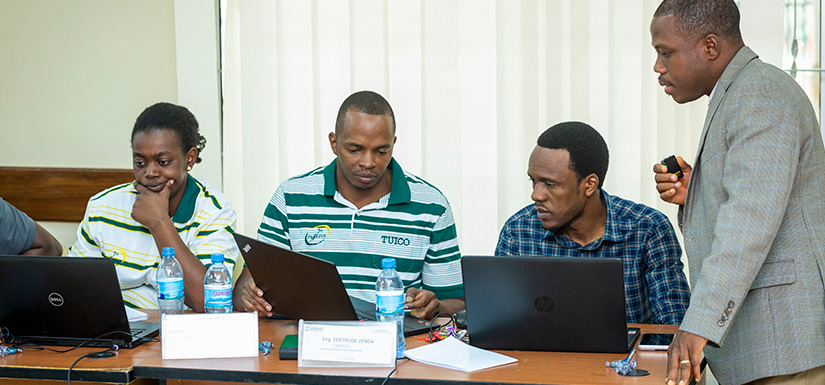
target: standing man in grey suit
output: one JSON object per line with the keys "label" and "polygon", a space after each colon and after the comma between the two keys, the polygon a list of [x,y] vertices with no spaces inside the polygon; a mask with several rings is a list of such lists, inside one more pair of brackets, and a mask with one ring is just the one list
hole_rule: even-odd
{"label": "standing man in grey suit", "polygon": [[679,219],[689,263],[692,292],[690,307],[668,352],[667,384],[700,376],[699,365],[703,348],[711,368],[721,384],[764,383],[825,383],[825,205],[825,149],[811,102],[792,78],[780,70],[759,60],[756,54],[744,44],[739,31],[739,12],[733,0],[665,0],[660,4],[651,23],[652,44],[658,54],[654,67],[664,91],[678,103],[687,103],[709,94],[709,105],[693,168],[678,157],[684,175],[680,179],[660,164],[653,167],[661,200],[680,205]]}

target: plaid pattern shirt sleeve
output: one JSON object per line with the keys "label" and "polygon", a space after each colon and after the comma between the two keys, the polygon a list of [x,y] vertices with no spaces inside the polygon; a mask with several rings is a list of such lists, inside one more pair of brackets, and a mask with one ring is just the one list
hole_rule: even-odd
{"label": "plaid pattern shirt sleeve", "polygon": [[681,261],[682,252],[673,228],[671,224],[663,214],[655,211],[655,217],[660,217],[651,222],[647,232],[648,239],[643,245],[646,269],[644,278],[649,288],[649,298],[655,320],[659,324],[680,324],[689,304],[690,294],[686,278],[683,271],[684,267]]}
{"label": "plaid pattern shirt sleeve", "polygon": [[623,261],[625,282],[627,323],[650,323],[679,324],[689,304],[690,293],[681,261],[681,249],[672,226],[663,213],[649,207],[609,195],[601,190],[607,209],[607,220],[604,237],[583,246],[543,228],[532,204],[515,213],[502,227],[495,255],[537,255],[563,257],[619,258]]}

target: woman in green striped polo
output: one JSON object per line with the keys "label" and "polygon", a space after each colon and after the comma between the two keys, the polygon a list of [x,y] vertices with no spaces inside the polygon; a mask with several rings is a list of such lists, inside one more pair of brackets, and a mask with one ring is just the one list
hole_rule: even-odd
{"label": "woman in green striped polo", "polygon": [[224,253],[226,266],[232,270],[239,253],[232,235],[236,220],[236,213],[224,195],[189,174],[193,166],[201,161],[200,155],[207,141],[199,133],[197,120],[187,108],[168,103],[157,103],[144,110],[137,119],[132,131],[131,142],[135,181],[105,190],[90,198],[83,221],[78,229],[76,242],[69,250],[69,255],[76,257],[102,257],[112,259],[115,263],[125,305],[134,308],[158,308],[155,275],[162,247],[173,247],[184,274],[185,305],[196,311],[203,312],[203,278],[212,253]]}

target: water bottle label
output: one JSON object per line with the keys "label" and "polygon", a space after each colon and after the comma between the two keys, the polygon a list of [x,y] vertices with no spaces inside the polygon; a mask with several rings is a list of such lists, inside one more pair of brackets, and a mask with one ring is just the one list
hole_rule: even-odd
{"label": "water bottle label", "polygon": [[204,300],[206,308],[224,308],[232,306],[232,289],[231,285],[205,285]]}
{"label": "water bottle label", "polygon": [[384,315],[392,315],[403,314],[404,310],[404,299],[403,291],[391,291],[387,292],[376,292],[376,297],[377,313]]}
{"label": "water bottle label", "polygon": [[158,281],[158,291],[160,300],[167,300],[180,299],[184,297],[184,293],[183,278],[171,279]]}

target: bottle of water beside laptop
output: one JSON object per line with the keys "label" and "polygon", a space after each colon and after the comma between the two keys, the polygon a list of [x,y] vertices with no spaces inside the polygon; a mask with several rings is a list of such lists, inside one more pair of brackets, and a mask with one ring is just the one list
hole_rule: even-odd
{"label": "bottle of water beside laptop", "polygon": [[403,330],[404,314],[404,286],[399,274],[395,271],[396,261],[392,258],[386,258],[382,260],[382,271],[379,275],[376,284],[376,313],[378,321],[391,322],[395,322],[397,326],[397,337],[398,335],[396,354],[398,358],[403,358],[405,350],[405,339]]}
{"label": "bottle of water beside laptop", "polygon": [[156,279],[158,286],[158,303],[161,314],[181,314],[183,310],[184,300],[183,274],[179,263],[176,259],[173,247],[164,247],[162,250],[162,258],[156,272]]}
{"label": "bottle of water beside laptop", "polygon": [[212,263],[205,274],[204,285],[204,307],[206,313],[232,313],[232,294],[231,275],[224,263],[224,255],[220,253],[214,253],[211,257]]}

